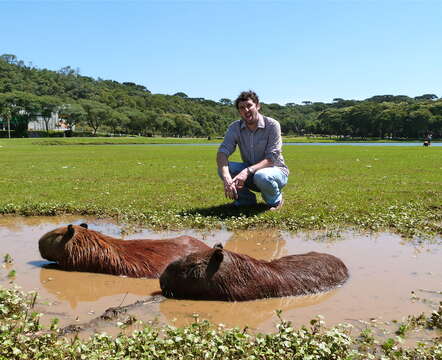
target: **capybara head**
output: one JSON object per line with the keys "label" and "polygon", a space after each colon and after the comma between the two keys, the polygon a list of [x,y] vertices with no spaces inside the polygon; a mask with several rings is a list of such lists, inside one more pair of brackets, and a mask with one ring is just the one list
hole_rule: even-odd
{"label": "capybara head", "polygon": [[83,223],[79,225],[73,225],[71,224],[67,226],[61,227],[47,233],[40,238],[39,243],[39,250],[42,257],[48,260],[56,262],[60,261],[66,257],[66,253],[65,246],[69,240],[73,238],[76,232],[81,232],[88,228],[88,224]]}
{"label": "capybara head", "polygon": [[219,271],[221,265],[225,259],[225,254],[229,259],[229,253],[224,251],[221,244],[216,244],[213,248],[201,252],[197,252],[189,255],[169,264],[163,273],[160,278],[160,285],[164,295],[168,297],[181,298],[204,299],[209,299],[213,297],[209,293],[218,293],[218,284],[213,278],[215,274]]}

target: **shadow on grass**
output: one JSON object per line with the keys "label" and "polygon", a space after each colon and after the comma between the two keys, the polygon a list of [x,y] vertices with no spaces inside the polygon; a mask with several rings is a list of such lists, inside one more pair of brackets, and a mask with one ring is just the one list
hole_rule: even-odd
{"label": "shadow on grass", "polygon": [[243,216],[249,217],[257,215],[263,213],[268,210],[269,207],[264,203],[260,203],[255,205],[249,206],[237,207],[230,204],[225,204],[217,206],[207,207],[201,207],[188,210],[180,212],[180,215],[184,216],[187,215],[198,215],[208,217],[216,217],[222,219],[226,219],[234,217]]}

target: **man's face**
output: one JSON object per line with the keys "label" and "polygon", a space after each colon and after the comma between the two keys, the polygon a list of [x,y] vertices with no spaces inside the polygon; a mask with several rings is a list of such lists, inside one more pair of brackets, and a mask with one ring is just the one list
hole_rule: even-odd
{"label": "man's face", "polygon": [[254,124],[258,122],[259,117],[260,103],[256,104],[250,99],[238,103],[238,110],[241,117],[246,123],[247,124]]}

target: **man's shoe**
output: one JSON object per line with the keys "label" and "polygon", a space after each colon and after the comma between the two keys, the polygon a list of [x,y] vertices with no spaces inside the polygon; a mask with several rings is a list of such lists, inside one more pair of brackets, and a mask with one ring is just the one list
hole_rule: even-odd
{"label": "man's shoe", "polygon": [[279,202],[273,206],[272,205],[269,209],[269,211],[277,211],[281,209],[284,203],[284,201],[282,197],[280,201],[281,202]]}

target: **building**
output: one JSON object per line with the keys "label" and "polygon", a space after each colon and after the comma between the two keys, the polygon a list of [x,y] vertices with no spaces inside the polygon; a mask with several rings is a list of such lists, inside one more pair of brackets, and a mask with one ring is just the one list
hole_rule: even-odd
{"label": "building", "polygon": [[48,130],[63,131],[69,130],[68,126],[64,120],[59,118],[57,113],[52,113],[49,119],[44,118],[39,115],[35,117],[35,120],[33,120],[28,123],[28,131],[44,131]]}

